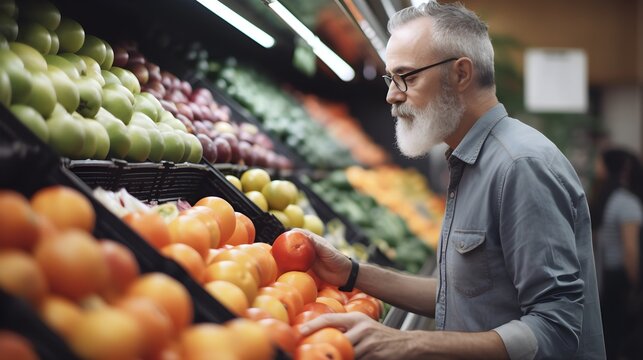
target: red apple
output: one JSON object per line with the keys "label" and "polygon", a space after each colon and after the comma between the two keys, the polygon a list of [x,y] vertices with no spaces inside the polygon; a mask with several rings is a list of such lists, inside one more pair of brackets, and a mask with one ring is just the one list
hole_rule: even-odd
{"label": "red apple", "polygon": [[149,79],[149,72],[147,68],[144,64],[136,63],[135,64],[131,64],[129,67],[130,71],[136,76],[140,84],[141,85],[146,85]]}
{"label": "red apple", "polygon": [[203,120],[204,118],[201,108],[198,104],[192,102],[188,102],[188,106],[189,106],[193,113],[194,118],[198,120]]}
{"label": "red apple", "polygon": [[114,53],[114,57],[113,66],[124,68],[127,64],[129,59],[129,55],[126,49],[120,46],[115,46],[113,49]]}
{"label": "red apple", "polygon": [[194,121],[194,114],[192,110],[189,105],[180,102],[176,103],[175,101],[175,104],[177,108],[179,114],[183,114],[186,117],[191,121]]}
{"label": "red apple", "polygon": [[217,150],[217,162],[222,163],[229,163],[232,155],[231,153],[232,151],[229,142],[222,138],[218,137],[213,140]]}
{"label": "red apple", "polygon": [[183,93],[188,97],[192,94],[192,87],[190,83],[186,81],[181,81],[180,84],[180,88]]}
{"label": "red apple", "polygon": [[231,150],[231,155],[230,162],[236,164],[241,160],[241,157],[239,149],[239,143],[237,138],[235,134],[229,133],[224,133],[219,136],[219,138],[225,139],[230,144]]}
{"label": "red apple", "polygon": [[217,147],[211,139],[205,134],[199,133],[197,137],[201,143],[203,150],[203,155],[207,161],[213,164],[217,161],[218,154]]}
{"label": "red apple", "polygon": [[175,117],[178,112],[178,110],[176,106],[173,102],[163,99],[160,99],[160,102],[163,108],[168,111],[172,113]]}
{"label": "red apple", "polygon": [[149,72],[149,75],[150,81],[156,81],[161,82],[162,77],[161,76],[160,67],[154,63],[148,62],[145,64]]}
{"label": "red apple", "polygon": [[145,64],[146,61],[144,56],[143,55],[143,54],[136,50],[131,50],[133,51],[129,51],[129,54],[128,67],[131,67],[136,64]]}

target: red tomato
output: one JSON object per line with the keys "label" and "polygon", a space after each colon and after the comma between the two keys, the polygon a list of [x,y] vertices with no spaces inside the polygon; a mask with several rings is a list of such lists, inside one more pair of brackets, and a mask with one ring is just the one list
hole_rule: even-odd
{"label": "red tomato", "polygon": [[299,232],[293,231],[287,231],[278,236],[275,240],[272,246],[271,252],[276,262],[281,273],[292,271],[299,271],[306,272],[312,265],[315,259],[316,255],[314,247],[312,243],[307,236]]}

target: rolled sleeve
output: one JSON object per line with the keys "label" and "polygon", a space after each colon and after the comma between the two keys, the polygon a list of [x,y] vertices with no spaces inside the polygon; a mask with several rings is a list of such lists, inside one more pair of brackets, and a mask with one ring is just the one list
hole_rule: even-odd
{"label": "rolled sleeve", "polygon": [[535,358],[538,348],[538,342],[532,330],[525,324],[516,320],[514,320],[493,329],[501,338],[504,344],[510,359],[515,360],[530,360]]}
{"label": "rolled sleeve", "polygon": [[[515,160],[506,175],[501,199],[500,228],[506,266],[515,286],[523,315],[518,326],[514,322],[508,323],[509,328],[498,333],[506,338],[507,351],[516,351],[515,346],[523,346],[517,341],[527,341],[526,327],[537,342],[535,358],[552,359],[568,359],[573,357],[578,349],[583,319],[584,283],[580,275],[581,268],[577,252],[574,230],[575,207],[569,193],[560,177],[552,171],[544,160],[526,157]],[[510,331],[519,330],[516,336],[509,335]]]}

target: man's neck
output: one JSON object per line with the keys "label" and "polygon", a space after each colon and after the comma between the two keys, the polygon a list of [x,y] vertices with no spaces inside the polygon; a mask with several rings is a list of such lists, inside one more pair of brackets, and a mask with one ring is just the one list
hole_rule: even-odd
{"label": "man's neck", "polygon": [[480,91],[476,94],[472,94],[469,98],[465,100],[466,107],[461,120],[460,124],[454,133],[445,140],[445,142],[451,149],[455,149],[475,123],[475,122],[492,108],[499,103],[494,91]]}

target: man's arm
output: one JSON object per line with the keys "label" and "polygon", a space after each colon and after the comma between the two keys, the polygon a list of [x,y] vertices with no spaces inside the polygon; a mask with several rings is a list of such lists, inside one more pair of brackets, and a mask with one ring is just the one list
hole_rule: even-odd
{"label": "man's arm", "polygon": [[[435,311],[436,283],[435,279],[409,275],[369,264],[361,264],[357,277],[355,287],[368,294],[402,309],[426,316],[434,316]],[[351,268],[351,261],[336,249],[323,238],[309,231],[299,229],[295,230],[303,233],[309,238],[315,247],[316,259],[312,267],[315,273],[324,281],[332,285],[341,286],[347,282]]]}
{"label": "man's arm", "polygon": [[371,360],[403,358],[407,360],[418,359],[508,359],[508,355],[501,337],[495,331],[477,332],[473,333],[434,331],[402,331],[385,326],[360,313],[353,312],[342,314],[325,314],[299,326],[299,331],[305,336],[319,329],[327,327],[332,327],[344,330],[346,336],[353,345],[355,353],[355,359],[367,359]]}

